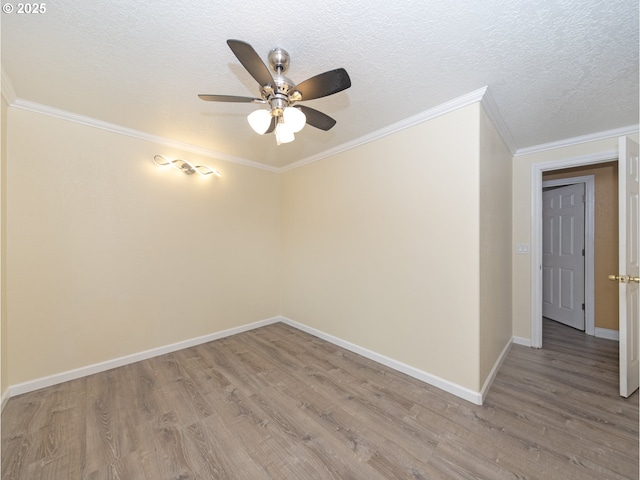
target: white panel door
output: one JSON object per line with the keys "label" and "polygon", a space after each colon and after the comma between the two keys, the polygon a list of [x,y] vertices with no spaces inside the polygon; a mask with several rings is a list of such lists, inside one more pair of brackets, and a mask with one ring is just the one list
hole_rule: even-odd
{"label": "white panel door", "polygon": [[584,183],[579,183],[562,187],[548,189],[543,192],[543,295],[542,310],[543,316],[581,330],[585,331],[584,292],[584,224],[585,220],[584,199]]}
{"label": "white panel door", "polygon": [[639,287],[640,275],[639,245],[640,241],[639,196],[640,187],[639,158],[639,145],[623,136],[619,141],[619,268],[618,276],[619,284],[620,394],[626,398],[638,389],[640,379],[638,346],[640,341],[638,325],[639,321],[640,301]]}

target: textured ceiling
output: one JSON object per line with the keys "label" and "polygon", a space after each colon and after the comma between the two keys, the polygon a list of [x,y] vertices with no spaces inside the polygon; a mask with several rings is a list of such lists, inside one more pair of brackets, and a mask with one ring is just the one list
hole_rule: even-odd
{"label": "textured ceiling", "polygon": [[[225,158],[243,159],[277,168],[318,155],[487,85],[517,149],[638,124],[638,0],[407,0],[401,3],[384,0],[317,1],[195,0],[188,2],[172,0],[58,0],[46,3],[47,12],[39,14],[2,13],[2,71],[19,99],[218,152]],[[337,125],[327,133],[308,126],[289,144],[276,146],[273,135],[258,136],[249,128],[246,117],[257,105],[204,102],[196,96],[200,93],[258,96],[258,86],[225,44],[228,38],[247,40],[264,59],[271,48],[279,45],[291,54],[291,66],[286,75],[296,82],[340,66],[350,73],[353,87],[336,95],[304,103],[337,119]]]}

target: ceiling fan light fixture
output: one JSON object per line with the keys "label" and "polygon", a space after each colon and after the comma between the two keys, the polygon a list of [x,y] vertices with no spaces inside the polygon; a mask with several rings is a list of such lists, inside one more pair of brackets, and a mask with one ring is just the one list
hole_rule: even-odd
{"label": "ceiling fan light fixture", "polygon": [[299,109],[294,107],[286,107],[283,112],[284,123],[291,129],[293,133],[297,133],[305,126],[306,122],[306,117],[304,113]]}
{"label": "ceiling fan light fixture", "polygon": [[271,113],[267,110],[261,109],[253,112],[248,115],[247,119],[249,124],[254,131],[262,136],[268,129],[271,124]]}
{"label": "ceiling fan light fixture", "polygon": [[285,143],[289,143],[294,141],[295,137],[294,133],[290,126],[283,122],[279,122],[276,126],[275,132],[276,140],[278,145]]}

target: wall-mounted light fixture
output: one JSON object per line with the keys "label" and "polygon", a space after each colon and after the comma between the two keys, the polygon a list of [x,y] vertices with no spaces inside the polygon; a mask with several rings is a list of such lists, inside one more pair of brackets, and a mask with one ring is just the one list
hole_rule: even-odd
{"label": "wall-mounted light fixture", "polygon": [[179,159],[170,160],[161,155],[155,155],[153,158],[154,163],[160,166],[172,166],[178,170],[188,175],[196,173],[203,176],[215,175],[219,177],[222,176],[220,172],[207,166],[201,165],[195,165],[185,160]]}

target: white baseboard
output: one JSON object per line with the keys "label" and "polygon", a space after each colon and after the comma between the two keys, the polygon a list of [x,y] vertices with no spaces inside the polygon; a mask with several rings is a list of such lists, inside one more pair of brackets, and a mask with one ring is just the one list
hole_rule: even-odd
{"label": "white baseboard", "polygon": [[595,330],[595,336],[599,338],[603,338],[612,340],[619,341],[619,332],[618,330],[614,330],[596,327]]}
{"label": "white baseboard", "polygon": [[[601,338],[609,339],[619,341],[619,331],[601,328],[595,328],[594,336]],[[531,340],[519,337],[512,337],[512,343],[515,344],[522,345],[527,347],[531,347]]]}
{"label": "white baseboard", "polygon": [[9,397],[9,391],[8,389],[3,392],[2,393],[0,403],[0,413],[3,411],[5,406],[8,401]]}
{"label": "white baseboard", "polygon": [[80,368],[15,385],[9,387],[7,394],[3,396],[2,407],[8,398],[90,375],[151,358],[212,341],[268,325],[280,321],[280,316],[207,335],[148,350]]}
{"label": "white baseboard", "polygon": [[[26,393],[115,368],[180,350],[265,326],[273,323],[282,322],[295,328],[315,336],[393,369],[403,373],[477,405],[482,405],[483,399],[488,391],[499,368],[508,352],[511,342],[506,345],[491,371],[480,392],[476,392],[467,388],[398,361],[284,317],[279,316],[238,327],[134,354],[91,365],[11,386],[2,394],[2,409],[10,397]],[[518,339],[514,337],[513,342],[530,346],[530,342],[525,339]]]}
{"label": "white baseboard", "polygon": [[481,400],[481,405],[497,374],[499,369],[507,355],[513,342],[512,338],[505,346],[500,354],[488,376],[480,392]]}
{"label": "white baseboard", "polygon": [[294,321],[285,317],[281,317],[281,321],[286,324],[348,350],[419,380],[478,405],[482,405],[482,394],[471,390],[441,378],[372,351],[323,332]]}
{"label": "white baseboard", "polygon": [[520,337],[514,337],[516,336],[512,337],[512,343],[515,344],[530,347],[532,346],[531,341],[532,340]]}

